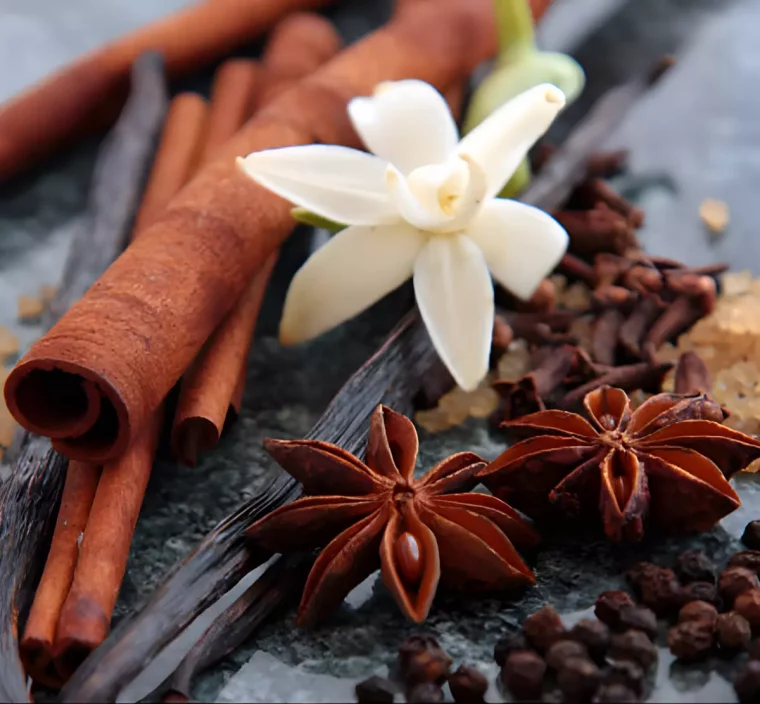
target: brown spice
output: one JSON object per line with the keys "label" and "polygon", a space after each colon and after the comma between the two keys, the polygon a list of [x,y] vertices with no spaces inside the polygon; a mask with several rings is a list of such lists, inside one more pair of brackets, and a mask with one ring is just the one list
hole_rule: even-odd
{"label": "brown spice", "polygon": [[746,550],[735,553],[729,560],[728,567],[742,567],[746,568],[760,576],[760,550]]}
{"label": "brown spice", "polygon": [[407,692],[406,701],[410,703],[421,704],[427,704],[435,702],[440,702],[444,701],[444,694],[442,688],[438,685],[431,682],[424,682],[414,686]]}
{"label": "brown spice", "polygon": [[726,650],[732,651],[744,649],[751,642],[752,630],[750,624],[746,618],[735,611],[719,614],[715,624],[715,631],[718,642],[721,647]]}
{"label": "brown spice", "polygon": [[598,619],[581,619],[569,630],[568,637],[579,642],[585,646],[590,656],[597,662],[603,662],[610,642],[610,631],[607,625]]}
{"label": "brown spice", "polygon": [[713,604],[702,601],[692,601],[681,608],[678,617],[678,623],[684,623],[690,621],[698,621],[712,624],[714,625],[718,617],[718,612]]}
{"label": "brown spice", "polygon": [[712,234],[719,234],[723,232],[729,224],[730,216],[728,206],[724,201],[708,198],[700,203],[699,214],[702,221]]}
{"label": "brown spice", "polygon": [[710,582],[715,583],[717,570],[713,562],[709,559],[705,553],[695,550],[690,550],[682,553],[677,557],[674,566],[674,571],[682,583],[687,584],[693,582]]}
{"label": "brown spice", "polygon": [[713,624],[703,621],[685,621],[668,630],[668,645],[671,652],[679,659],[686,661],[695,661],[707,656],[712,648],[713,644]]}
{"label": "brown spice", "polygon": [[727,604],[732,605],[734,601],[741,593],[751,589],[756,589],[760,588],[760,583],[756,574],[750,569],[743,567],[730,567],[720,573],[718,582],[718,586],[721,596],[726,600]]}
{"label": "brown spice", "polygon": [[760,632],[760,589],[755,588],[745,591],[737,596],[734,602],[734,610],[748,621],[753,631]]}
{"label": "brown spice", "polygon": [[611,628],[616,629],[620,626],[620,616],[622,609],[636,605],[628,593],[618,590],[613,590],[601,593],[596,600],[594,610],[597,619]]}
{"label": "brown spice", "polygon": [[657,661],[658,657],[656,646],[650,640],[647,635],[639,631],[629,630],[624,633],[613,635],[608,653],[610,658],[614,660],[620,660],[633,661],[646,670],[650,669]]}
{"label": "brown spice", "polygon": [[543,686],[543,680],[547,667],[545,662],[537,653],[530,651],[515,651],[509,655],[501,672],[501,680],[510,693],[518,700],[535,700],[540,699]]}
{"label": "brown spice", "polygon": [[579,657],[567,659],[557,674],[557,680],[560,690],[568,702],[585,702],[590,701],[597,689],[601,680],[601,674],[599,668],[590,659]]}
{"label": "brown spice", "polygon": [[612,660],[607,665],[603,673],[602,681],[604,685],[621,685],[630,690],[638,696],[643,693],[644,685],[645,673],[641,666],[635,662],[624,660]]}
{"label": "brown spice", "polygon": [[355,692],[358,704],[393,704],[397,688],[390,680],[377,676],[373,676],[357,684],[355,688]]}
{"label": "brown spice", "polygon": [[609,685],[603,685],[598,691],[593,700],[593,704],[635,704],[640,701],[639,696],[632,690],[626,687],[622,684],[611,684]]}
{"label": "brown spice", "polygon": [[676,598],[678,605],[684,605],[694,601],[702,601],[719,606],[721,602],[716,585],[710,582],[692,582],[681,587]]}
{"label": "brown spice", "polygon": [[566,631],[559,615],[551,605],[546,605],[526,618],[523,624],[523,628],[526,638],[530,644],[540,652],[545,652],[557,641],[565,637]]}
{"label": "brown spice", "polygon": [[645,632],[653,641],[656,637],[658,631],[657,618],[654,612],[650,609],[646,607],[637,605],[625,606],[620,609],[618,627],[622,630],[627,630],[631,629]]}
{"label": "brown spice", "polygon": [[665,616],[681,606],[681,588],[671,569],[661,569],[643,575],[638,585],[641,601],[659,616]]}
{"label": "brown spice", "polygon": [[431,636],[409,636],[400,646],[398,652],[398,666],[400,675],[407,687],[420,683],[431,682],[439,685],[444,682],[449,672],[452,660],[440,646],[437,640]]}
{"label": "brown spice", "polygon": [[517,651],[529,649],[525,636],[520,632],[517,631],[501,637],[497,642],[494,648],[494,660],[499,667],[503,667],[506,660],[510,653]]}
{"label": "brown spice", "polygon": [[574,640],[559,640],[552,644],[546,652],[545,659],[547,666],[551,669],[558,671],[563,668],[566,662],[572,658],[588,658],[589,654],[587,648],[582,644]]}
{"label": "brown spice", "polygon": [[750,660],[744,668],[739,673],[734,681],[734,689],[736,693],[740,704],[755,704],[760,698],[760,660]]}
{"label": "brown spice", "polygon": [[480,672],[477,668],[465,665],[460,665],[458,669],[448,677],[448,682],[452,697],[457,704],[482,704],[489,685],[487,677]]}
{"label": "brown spice", "polygon": [[741,539],[742,543],[751,549],[755,550],[760,549],[760,520],[754,520],[747,524],[743,532]]}

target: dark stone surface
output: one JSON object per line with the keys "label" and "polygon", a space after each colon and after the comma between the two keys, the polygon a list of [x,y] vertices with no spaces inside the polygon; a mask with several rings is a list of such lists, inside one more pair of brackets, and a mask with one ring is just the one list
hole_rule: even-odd
{"label": "dark stone surface", "polygon": [[[553,47],[581,34],[573,23],[582,13],[611,12],[575,52],[590,74],[587,103],[607,86],[643,68],[664,51],[678,54],[682,64],[636,109],[612,141],[633,149],[633,171],[620,185],[639,197],[647,212],[646,242],[651,251],[699,263],[725,258],[736,268],[760,269],[754,210],[760,171],[759,95],[754,88],[760,52],[755,36],[760,16],[760,0],[564,0],[548,18],[542,34]],[[545,548],[532,558],[539,584],[516,600],[441,594],[423,630],[404,622],[387,593],[371,580],[358,588],[325,627],[309,633],[294,628],[292,613],[265,628],[258,638],[199,681],[195,697],[215,701],[227,680],[242,667],[247,687],[239,690],[236,678],[221,695],[223,701],[337,701],[353,699],[353,682],[385,670],[403,636],[422,630],[435,633],[452,656],[495,675],[491,654],[496,638],[549,600],[571,621],[582,616],[601,590],[621,587],[621,571],[641,557],[669,562],[677,552],[690,546],[706,550],[718,563],[736,548],[743,524],[760,513],[760,489],[753,478],[736,482],[746,505],[711,533],[687,540],[650,543],[624,549],[590,539],[548,537]],[[275,470],[261,448],[261,438],[303,436],[350,373],[373,351],[411,300],[407,288],[354,321],[304,347],[283,350],[273,337],[288,279],[306,254],[306,233],[300,232],[286,247],[266,303],[251,361],[242,419],[216,451],[192,471],[163,460],[157,464],[144,505],[116,615],[129,613],[222,517],[263,486]],[[27,345],[38,330],[15,325],[15,296],[57,279],[68,239],[67,224],[82,211],[93,144],[77,147],[29,177],[0,190],[0,324],[14,327]],[[82,50],[182,3],[178,0],[127,2],[99,0],[4,0],[0,12],[0,99]],[[658,701],[732,701],[725,662],[682,671],[663,653],[657,675]],[[468,448],[490,459],[504,448],[503,440],[476,420],[440,436],[423,436],[420,467],[428,467],[451,452]],[[345,1],[333,14],[347,38],[354,38],[384,20],[388,3]],[[732,210],[732,224],[723,238],[713,242],[702,229],[696,210],[705,197],[725,198]],[[161,678],[158,668],[124,696],[144,696]],[[176,87],[206,87],[210,71]],[[581,111],[570,110],[554,133],[560,135]],[[21,70],[8,69],[10,56],[20,60]]]}

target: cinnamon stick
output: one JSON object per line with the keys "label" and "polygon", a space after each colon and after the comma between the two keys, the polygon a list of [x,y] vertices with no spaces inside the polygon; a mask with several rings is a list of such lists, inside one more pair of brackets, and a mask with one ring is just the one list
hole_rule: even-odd
{"label": "cinnamon stick", "polygon": [[295,10],[316,8],[327,4],[330,0],[207,0],[193,5],[142,27],[101,48],[87,54],[0,106],[0,182],[49,154],[72,138],[106,127],[115,119],[124,103],[127,93],[127,78],[131,64],[144,51],[157,50],[164,56],[169,76],[176,77],[190,73],[256,38],[282,17]]}
{"label": "cinnamon stick", "polygon": [[[187,466],[195,466],[198,454],[209,450],[217,444],[224,428],[239,413],[244,388],[247,358],[264,294],[277,257],[274,253],[251,281],[239,301],[207,342],[203,350],[183,379],[172,432],[172,449],[178,460]],[[297,13],[282,21],[274,31],[264,51],[262,62],[264,67],[262,96],[248,101],[261,107],[295,82],[312,72],[340,49],[340,38],[332,24],[325,18],[309,13]],[[215,87],[211,105],[211,122],[215,113],[230,114],[228,103],[239,101],[237,96],[227,94],[220,85]],[[220,128],[208,137],[217,143],[225,141],[243,125],[244,117],[241,113],[237,124],[229,118],[225,121],[226,135]],[[208,140],[203,153],[213,152],[216,145],[209,147]]]}
{"label": "cinnamon stick", "polygon": [[56,689],[61,686],[62,680],[53,666],[52,652],[58,620],[72,581],[78,557],[81,538],[84,531],[101,474],[100,466],[76,462],[70,462],[67,470],[61,503],[47,560],[24,631],[20,644],[21,657],[27,672],[37,683]]}
{"label": "cinnamon stick", "polygon": [[[135,527],[153,465],[163,417],[163,402],[151,414],[141,433],[123,456],[105,466],[89,514],[71,586],[61,609],[52,650],[56,669],[63,681],[67,680],[89,653],[107,637],[114,608],[123,579]],[[205,99],[191,93],[179,94],[172,102],[133,235],[133,241],[143,236],[147,227],[187,179],[198,162],[205,133],[208,110]]]}
{"label": "cinnamon stick", "polygon": [[[353,96],[370,92],[380,81],[416,77],[443,89],[460,81],[494,49],[494,31],[491,0],[442,0],[409,8],[383,28],[367,36],[267,106],[226,145],[217,160],[207,166],[173,201],[165,213],[122,255],[53,330],[37,342],[11,372],[5,386],[7,406],[21,426],[36,428],[54,438],[54,446],[69,457],[92,461],[116,458],[137,436],[149,417],[247,287],[252,277],[294,228],[288,203],[242,175],[235,164],[235,157],[264,148],[317,142],[358,145],[346,113],[346,101]],[[101,410],[86,435],[61,437],[62,418],[78,420],[91,417],[94,403],[84,393],[87,383],[97,387]],[[73,411],[67,400],[73,389],[84,402]]]}

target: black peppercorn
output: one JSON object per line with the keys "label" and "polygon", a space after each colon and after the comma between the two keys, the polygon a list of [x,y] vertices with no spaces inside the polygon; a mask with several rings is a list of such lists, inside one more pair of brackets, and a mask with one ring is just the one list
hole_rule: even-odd
{"label": "black peppercorn", "polygon": [[547,605],[526,618],[523,624],[523,631],[530,645],[543,653],[555,642],[563,637],[566,632],[563,624],[559,615],[552,606]]}
{"label": "black peppercorn", "polygon": [[618,590],[601,592],[595,603],[594,613],[599,620],[611,628],[618,628],[620,620],[620,612],[623,607],[635,605],[633,599],[628,593]]}
{"label": "black peppercorn", "polygon": [[743,533],[741,540],[748,548],[755,550],[760,550],[760,520],[755,520],[748,523]]}
{"label": "black peppercorn", "polygon": [[545,660],[548,667],[554,670],[559,670],[569,658],[588,658],[589,654],[587,648],[582,644],[573,640],[561,640],[554,643],[546,652]]}
{"label": "black peppercorn", "polygon": [[494,660],[499,667],[503,667],[507,657],[511,652],[519,650],[529,650],[527,642],[524,636],[521,632],[512,632],[500,638],[497,642],[494,648]]}
{"label": "black peppercorn", "polygon": [[599,689],[593,700],[593,704],[637,704],[640,700],[636,693],[620,684],[604,685]]}
{"label": "black peppercorn", "polygon": [[713,604],[702,601],[692,601],[681,608],[679,612],[678,622],[683,623],[689,621],[699,621],[708,622],[713,626],[718,616],[717,610]]}
{"label": "black peppercorn", "polygon": [[377,676],[373,676],[357,684],[355,688],[356,699],[359,704],[392,704],[397,690],[396,686],[390,681],[384,678]]}
{"label": "black peppercorn", "polygon": [[622,685],[639,696],[643,693],[645,673],[642,667],[636,662],[624,660],[617,660],[609,662],[602,675],[602,683],[606,686],[615,684]]}
{"label": "black peppercorn", "polygon": [[658,631],[657,618],[654,612],[650,608],[636,605],[631,606],[626,606],[620,609],[618,627],[622,630],[639,630],[647,634],[651,639],[655,639]]}
{"label": "black peppercorn", "polygon": [[429,704],[435,702],[440,702],[444,701],[444,696],[443,691],[440,686],[432,682],[424,682],[414,685],[408,692],[406,698],[407,702],[417,704]]}
{"label": "black peppercorn", "polygon": [[760,699],[760,660],[750,660],[737,677],[734,682],[734,688],[740,703],[741,704],[756,704]]}
{"label": "black peppercorn", "polygon": [[743,649],[751,642],[751,627],[747,619],[735,612],[727,612],[718,616],[715,625],[715,632],[717,640],[722,649],[729,651],[734,651]]}
{"label": "black peppercorn", "polygon": [[642,576],[638,583],[641,602],[652,610],[659,616],[665,616],[680,607],[680,595],[681,587],[672,570],[659,567],[657,570],[651,570]]}
{"label": "black peppercorn", "polygon": [[458,704],[481,704],[484,700],[484,696],[488,689],[488,679],[480,671],[473,667],[465,665],[461,665],[456,671],[449,676],[448,681],[450,690],[454,701]]}
{"label": "black peppercorn", "polygon": [[610,643],[610,631],[608,626],[602,622],[596,619],[582,619],[573,626],[568,635],[569,638],[585,645],[591,657],[598,662],[603,661]]}
{"label": "black peppercorn", "polygon": [[436,639],[430,636],[409,636],[399,648],[398,659],[399,673],[407,686],[425,682],[434,682],[440,685],[444,682],[450,668],[452,661],[442,649]]}
{"label": "black peppercorn", "polygon": [[747,590],[760,588],[760,583],[756,574],[750,569],[743,567],[730,567],[720,573],[718,585],[720,593],[726,601],[727,605],[733,605],[734,599]]}
{"label": "black peppercorn", "polygon": [[611,640],[608,656],[614,660],[630,660],[640,665],[645,671],[649,669],[657,662],[658,656],[656,647],[646,634],[639,631],[631,630],[624,633],[614,635]]}
{"label": "black peppercorn", "polygon": [[508,656],[501,673],[502,682],[515,698],[519,700],[535,700],[541,697],[544,675],[547,667],[545,661],[536,653],[532,651],[514,651]]}
{"label": "black peppercorn", "polygon": [[709,622],[701,621],[686,621],[668,630],[668,645],[671,652],[679,659],[685,661],[696,661],[708,655],[713,645],[713,626]]}
{"label": "black peppercorn", "polygon": [[694,582],[704,582],[715,583],[717,570],[714,564],[702,551],[691,550],[682,553],[678,556],[675,562],[674,569],[675,573],[682,583],[687,584]]}
{"label": "black peppercorn", "polygon": [[557,678],[558,686],[568,702],[585,702],[591,699],[599,686],[601,675],[599,668],[589,658],[570,658],[564,662],[563,667],[558,671]]}
{"label": "black peppercorn", "polygon": [[747,550],[735,553],[729,560],[728,567],[744,567],[751,570],[760,576],[760,550]]}
{"label": "black peppercorn", "polygon": [[734,602],[734,610],[745,617],[754,631],[760,632],[760,590],[754,589],[743,592],[737,596]]}
{"label": "black peppercorn", "polygon": [[677,597],[678,605],[682,606],[694,601],[702,601],[720,606],[717,587],[713,583],[707,582],[693,582],[680,588]]}

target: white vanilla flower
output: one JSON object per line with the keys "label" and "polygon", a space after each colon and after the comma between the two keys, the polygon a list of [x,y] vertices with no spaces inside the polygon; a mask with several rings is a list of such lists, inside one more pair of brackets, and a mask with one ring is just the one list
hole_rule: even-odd
{"label": "white vanilla flower", "polygon": [[417,304],[436,350],[462,389],[473,390],[487,373],[494,313],[492,277],[519,298],[528,299],[566,250],[567,235],[560,225],[544,211],[518,202],[495,197],[515,171],[528,150],[545,131],[565,104],[564,93],[549,83],[532,88],[502,106],[460,141],[454,120],[444,99],[431,85],[414,79],[380,84],[372,97],[353,99],[348,106],[349,117],[371,154],[339,146],[317,145],[278,148],[253,153],[238,162],[248,176],[280,196],[320,216],[348,225],[309,258],[290,284],[280,328],[281,342],[292,344],[310,339],[353,317],[413,276]]}

